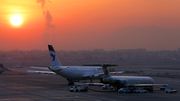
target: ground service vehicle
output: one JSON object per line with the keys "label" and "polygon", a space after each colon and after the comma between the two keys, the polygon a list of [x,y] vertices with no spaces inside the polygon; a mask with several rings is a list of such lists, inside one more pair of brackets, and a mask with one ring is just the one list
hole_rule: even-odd
{"label": "ground service vehicle", "polygon": [[88,84],[82,83],[75,83],[75,85],[71,87],[70,87],[67,89],[71,92],[80,92],[78,91],[87,92],[88,90]]}
{"label": "ground service vehicle", "polygon": [[177,93],[177,90],[176,90],[172,88],[168,88],[170,89],[165,89],[165,92],[168,93]]}
{"label": "ground service vehicle", "polygon": [[114,88],[114,87],[109,85],[105,85],[101,88],[104,90],[113,90]]}
{"label": "ground service vehicle", "polygon": [[120,93],[133,93],[131,92],[133,91],[128,88],[122,88],[117,91]]}

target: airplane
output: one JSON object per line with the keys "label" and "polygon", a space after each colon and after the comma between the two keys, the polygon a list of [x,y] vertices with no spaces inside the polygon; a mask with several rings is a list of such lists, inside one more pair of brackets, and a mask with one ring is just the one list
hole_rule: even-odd
{"label": "airplane", "polygon": [[[98,79],[102,82],[103,82],[102,80],[104,77],[103,69],[102,67],[88,66],[63,66],[60,62],[58,58],[52,45],[48,45],[49,52],[51,61],[51,65],[53,65],[48,67],[48,68],[39,67],[35,67],[31,66],[30,68],[45,70],[47,71],[35,71],[29,70],[26,72],[31,73],[35,73],[52,74],[56,74],[61,76],[67,79],[68,82],[69,80],[69,83],[67,84],[71,85],[75,82],[81,80],[91,80],[91,83],[93,79]],[[123,72],[120,71],[118,72],[109,72],[112,74],[119,74]]]}
{"label": "airplane", "polygon": [[[113,86],[117,88],[117,90],[124,87],[147,87],[148,89],[148,86],[151,90],[153,87],[153,86],[158,85],[168,85],[166,84],[155,84],[154,80],[150,77],[142,76],[112,76],[107,68],[107,67],[112,66],[116,66],[118,65],[102,64],[95,64],[93,65],[83,65],[86,66],[102,66],[103,68],[104,73],[105,75],[103,79],[103,84],[111,84],[109,85]],[[93,83],[96,85],[102,85],[102,83],[95,83],[97,84]],[[90,82],[89,84],[91,84]]]}

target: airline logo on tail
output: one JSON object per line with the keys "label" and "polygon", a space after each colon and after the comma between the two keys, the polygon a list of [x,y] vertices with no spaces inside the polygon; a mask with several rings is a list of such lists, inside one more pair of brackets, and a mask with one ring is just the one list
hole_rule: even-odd
{"label": "airline logo on tail", "polygon": [[52,45],[48,45],[49,52],[51,63],[52,66],[62,66],[62,64],[60,63],[58,58]]}
{"label": "airline logo on tail", "polygon": [[51,56],[53,59],[52,61],[56,60],[55,59],[55,54],[53,55],[52,53]]}
{"label": "airline logo on tail", "polygon": [[108,75],[108,70],[106,69],[104,73],[106,74],[104,75]]}

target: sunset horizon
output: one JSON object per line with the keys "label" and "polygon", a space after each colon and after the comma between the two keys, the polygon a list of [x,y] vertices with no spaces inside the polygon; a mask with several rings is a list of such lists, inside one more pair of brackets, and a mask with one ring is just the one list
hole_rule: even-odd
{"label": "sunset horizon", "polygon": [[[25,0],[27,1],[19,0],[15,1],[11,0],[5,0],[0,5],[0,41],[1,51],[20,50],[32,50],[37,49],[46,50],[48,44],[52,44],[58,50],[86,50],[103,49],[107,50],[118,49],[136,49],[141,48],[149,50],[175,50],[180,48],[179,42],[180,22],[179,5],[180,1],[176,0],[158,0],[160,1],[153,0],[149,1],[139,0],[114,0],[110,1],[106,0],[97,0],[99,1],[91,0],[68,0],[64,1],[58,0]],[[131,26],[135,26],[138,27],[132,30]],[[14,15],[18,15],[13,18],[11,17]],[[117,35],[113,34],[119,31]],[[135,35],[132,33],[136,33]],[[149,27],[154,26],[156,27]]]}

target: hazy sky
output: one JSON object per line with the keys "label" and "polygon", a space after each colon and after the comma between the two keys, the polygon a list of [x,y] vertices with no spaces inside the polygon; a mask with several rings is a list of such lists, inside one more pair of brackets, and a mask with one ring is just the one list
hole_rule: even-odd
{"label": "hazy sky", "polygon": [[[92,45],[90,49],[84,44],[87,48],[78,47],[83,43],[90,43],[99,39],[105,36],[107,36],[123,28],[131,26],[135,26],[139,27],[155,25],[155,26],[167,29],[173,29],[180,30],[180,0],[3,0],[0,4],[0,44],[1,50],[12,50],[16,49],[21,50],[44,49],[47,49],[47,44],[51,44],[59,48],[57,50],[72,50],[91,49],[95,48]],[[13,14],[20,14],[22,18],[22,23],[18,26],[13,26],[10,20]],[[66,48],[67,44],[70,47]]]}

